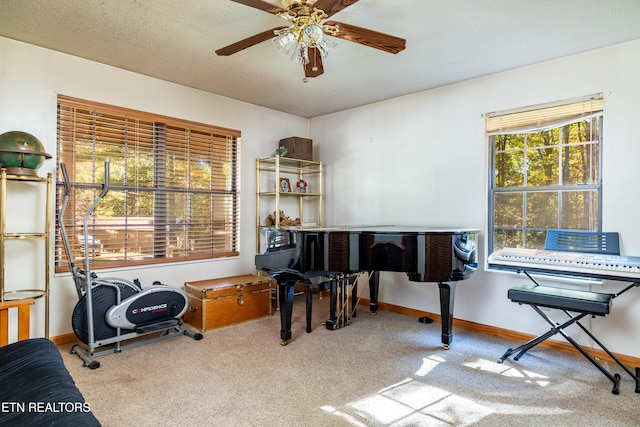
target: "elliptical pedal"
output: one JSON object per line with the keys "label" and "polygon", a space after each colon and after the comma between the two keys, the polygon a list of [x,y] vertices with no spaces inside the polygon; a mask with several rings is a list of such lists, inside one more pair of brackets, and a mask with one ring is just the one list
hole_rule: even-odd
{"label": "elliptical pedal", "polygon": [[134,330],[138,333],[148,333],[165,329],[180,325],[180,321],[177,319],[170,319],[168,320],[159,322],[151,324],[138,326]]}

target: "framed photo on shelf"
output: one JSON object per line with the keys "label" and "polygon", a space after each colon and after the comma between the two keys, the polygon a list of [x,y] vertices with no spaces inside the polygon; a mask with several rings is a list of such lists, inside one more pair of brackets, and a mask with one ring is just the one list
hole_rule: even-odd
{"label": "framed photo on shelf", "polygon": [[292,191],[290,182],[288,178],[280,178],[280,182],[279,191],[282,192],[287,192],[287,193]]}

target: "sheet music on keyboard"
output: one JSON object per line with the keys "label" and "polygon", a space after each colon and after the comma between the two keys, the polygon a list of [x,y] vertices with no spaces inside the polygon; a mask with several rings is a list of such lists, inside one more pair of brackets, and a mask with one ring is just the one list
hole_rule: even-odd
{"label": "sheet music on keyboard", "polygon": [[640,257],[636,257],[578,252],[569,252],[519,248],[504,248],[491,254],[488,259],[489,267],[501,269],[532,271],[584,276],[590,277],[605,278],[616,280],[640,280]]}

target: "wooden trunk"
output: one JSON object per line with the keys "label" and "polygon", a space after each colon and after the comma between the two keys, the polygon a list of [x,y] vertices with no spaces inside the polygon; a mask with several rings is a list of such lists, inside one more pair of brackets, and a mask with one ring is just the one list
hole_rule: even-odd
{"label": "wooden trunk", "polygon": [[272,278],[253,275],[242,275],[229,277],[185,283],[185,289],[189,298],[189,307],[184,316],[184,321],[203,332],[231,324],[258,318],[271,314],[271,296]]}
{"label": "wooden trunk", "polygon": [[312,145],[312,140],[310,139],[298,137],[288,137],[290,138],[281,139],[278,146],[282,146],[288,149],[287,154],[283,157],[305,160],[313,160]]}

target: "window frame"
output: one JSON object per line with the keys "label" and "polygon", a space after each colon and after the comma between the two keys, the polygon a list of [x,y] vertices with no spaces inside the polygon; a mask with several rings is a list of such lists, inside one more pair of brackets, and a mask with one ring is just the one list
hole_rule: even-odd
{"label": "window frame", "polygon": [[[502,112],[491,113],[486,115],[487,120],[486,133],[489,150],[488,190],[488,230],[487,249],[489,254],[503,247],[496,243],[496,232],[500,230],[513,230],[521,233],[519,247],[543,249],[530,241],[526,235],[532,233],[542,233],[551,228],[562,228],[563,220],[563,194],[573,192],[593,192],[597,198],[597,211],[591,219],[589,228],[578,228],[593,231],[601,231],[602,223],[602,204],[603,182],[602,172],[603,138],[603,100],[602,93],[581,98]],[[498,153],[496,140],[499,135],[530,135],[558,129],[561,136],[563,127],[587,120],[598,120],[596,141],[598,160],[596,181],[587,183],[563,183],[562,167],[558,167],[558,182],[540,186],[528,186],[526,178],[528,174],[527,152],[533,149],[526,144],[527,138],[523,138],[523,146],[517,151],[523,151],[523,182],[518,185],[503,187],[496,187],[496,162]],[[527,226],[527,197],[533,193],[557,192],[557,225],[553,227]],[[513,194],[522,196],[522,224],[510,226],[496,224],[496,197],[500,194]],[[558,164],[561,165],[564,149],[572,146],[583,145],[588,142],[564,142],[561,137],[556,145],[558,153]]]}
{"label": "window frame", "polygon": [[[119,196],[123,197],[122,216],[107,217],[114,223],[108,226],[96,219],[96,211],[88,218],[89,258],[93,269],[117,268],[238,256],[240,237],[240,153],[241,135],[240,131],[64,96],[58,95],[57,121],[58,125],[56,150],[57,154],[56,209],[58,214],[65,191],[59,162],[64,162],[68,172],[71,190],[65,214],[65,227],[75,263],[84,259],[84,238],[80,243],[79,233],[84,233],[82,217],[89,195],[81,202],[81,196],[89,194],[95,199],[103,188],[104,158],[110,158],[111,167],[109,192],[105,198]],[[136,237],[137,247],[125,237],[119,238],[124,250],[102,257],[104,244],[95,235],[106,231],[117,232],[122,236],[139,235],[144,231],[148,253],[139,248],[141,238]],[[56,224],[55,253],[55,272],[66,272],[71,270],[58,222]],[[147,224],[134,212],[128,212],[126,199],[146,199]],[[124,129],[106,129],[106,116],[126,125]],[[166,170],[170,160],[183,168],[174,174]],[[187,212],[187,219],[174,226],[181,211]],[[151,142],[133,147],[133,138]],[[146,124],[145,130],[135,130],[133,124]],[[91,178],[82,181],[88,167]],[[183,246],[171,244],[181,237]],[[136,164],[141,159],[149,160],[143,166]],[[100,246],[96,254],[92,248]],[[198,165],[203,178],[198,175]],[[180,249],[173,252],[169,247]]]}

